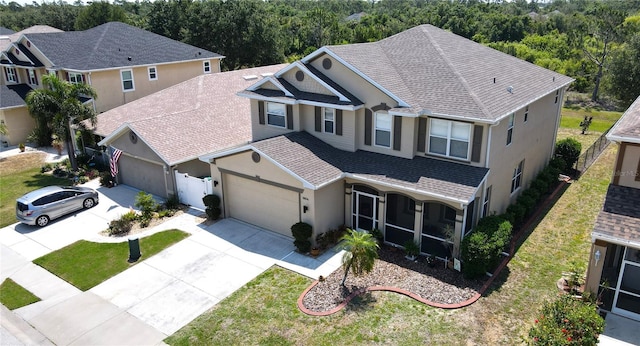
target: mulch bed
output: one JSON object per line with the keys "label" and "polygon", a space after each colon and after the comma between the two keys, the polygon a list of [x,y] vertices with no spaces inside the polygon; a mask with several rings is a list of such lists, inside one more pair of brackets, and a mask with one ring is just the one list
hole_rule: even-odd
{"label": "mulch bed", "polygon": [[341,267],[311,288],[303,298],[302,303],[307,309],[316,312],[322,312],[332,310],[345,301],[348,296],[355,292],[364,291],[367,287],[380,286],[390,286],[405,290],[417,295],[422,298],[439,304],[451,304],[460,303],[469,299],[478,293],[485,280],[468,280],[463,278],[462,274],[454,270],[445,268],[443,262],[437,261],[437,265],[432,268],[426,262],[425,257],[419,257],[414,261],[407,260],[403,250],[386,245],[382,245],[379,251],[379,257],[376,261],[373,271],[363,276],[357,277],[350,272],[343,287],[341,283],[344,273]]}

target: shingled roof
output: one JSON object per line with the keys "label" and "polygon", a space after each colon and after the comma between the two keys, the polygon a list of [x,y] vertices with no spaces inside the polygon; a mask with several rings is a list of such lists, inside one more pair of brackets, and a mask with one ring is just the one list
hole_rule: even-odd
{"label": "shingled roof", "polygon": [[168,164],[172,165],[187,161],[209,153],[239,145],[248,144],[251,140],[250,102],[236,95],[237,91],[246,88],[256,80],[246,80],[243,76],[277,72],[286,65],[273,65],[242,70],[202,75],[150,95],[99,114],[95,133],[106,137],[107,143],[110,138],[119,136],[117,130],[131,129]]}
{"label": "shingled roof", "polygon": [[615,185],[611,184],[608,189],[604,205],[602,210],[598,216],[592,234],[595,238],[632,245],[636,247],[640,247],[640,189]]}
{"label": "shingled roof", "polygon": [[44,25],[35,25],[20,31],[12,33],[7,35],[7,39],[0,39],[0,51],[4,51],[12,42],[16,42],[23,34],[36,33],[45,33],[60,32],[64,32],[61,30],[50,26]]}
{"label": "shingled roof", "polygon": [[396,97],[402,107],[391,111],[463,117],[480,121],[493,122],[571,83],[574,79],[527,62],[430,25],[421,25],[376,42],[323,47],[302,60],[308,62],[320,56],[325,52],[348,64],[357,72],[378,84]]}
{"label": "shingled roof", "polygon": [[57,67],[74,70],[85,71],[164,63],[224,57],[218,54],[159,35],[119,22],[111,22],[83,31],[26,34],[25,36]]}
{"label": "shingled roof", "polygon": [[622,141],[640,144],[640,95],[631,106],[627,109],[623,115],[617,122],[607,135],[607,139],[618,142]]}
{"label": "shingled roof", "polygon": [[25,102],[27,93],[33,89],[25,84],[16,84],[14,85],[0,85],[0,109],[19,107],[26,106],[26,102]]}
{"label": "shingled roof", "polygon": [[308,133],[304,132],[295,132],[256,142],[250,145],[257,151],[269,157],[308,183],[318,188],[346,176],[375,182],[386,185],[390,185],[423,194],[444,198],[465,204],[472,200],[479,186],[488,172],[488,169],[423,157],[408,159],[365,151],[350,152],[337,149]]}

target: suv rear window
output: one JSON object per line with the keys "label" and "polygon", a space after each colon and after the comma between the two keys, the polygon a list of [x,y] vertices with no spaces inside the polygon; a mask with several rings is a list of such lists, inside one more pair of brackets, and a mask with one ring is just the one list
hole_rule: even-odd
{"label": "suv rear window", "polygon": [[17,202],[17,209],[22,212],[28,210],[28,205],[26,205],[20,202]]}

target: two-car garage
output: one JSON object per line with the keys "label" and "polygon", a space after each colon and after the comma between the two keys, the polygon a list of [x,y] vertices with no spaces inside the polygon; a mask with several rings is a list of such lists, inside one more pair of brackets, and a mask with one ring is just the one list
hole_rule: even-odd
{"label": "two-car garage", "polygon": [[232,217],[251,224],[291,237],[290,227],[300,221],[300,192],[269,181],[262,181],[258,178],[247,177],[227,173],[223,175],[224,193],[224,204],[227,217]]}

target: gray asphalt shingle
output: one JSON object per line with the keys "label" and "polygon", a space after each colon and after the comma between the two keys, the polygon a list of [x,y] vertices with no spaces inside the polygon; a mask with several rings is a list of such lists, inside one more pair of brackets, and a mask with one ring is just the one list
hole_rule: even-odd
{"label": "gray asphalt shingle", "polygon": [[593,233],[597,238],[614,239],[632,243],[640,247],[640,189],[615,185],[611,184],[608,189],[604,205],[596,220]]}
{"label": "gray asphalt shingle", "polygon": [[0,109],[6,108],[10,108],[22,106],[27,106],[25,101],[27,93],[33,89],[25,84],[17,84],[15,85],[0,85]]}
{"label": "gray asphalt shingle", "polygon": [[640,95],[635,101],[625,112],[622,117],[618,120],[616,124],[611,130],[608,135],[611,136],[615,136],[630,139],[630,140],[635,139],[637,140],[640,139]]}

